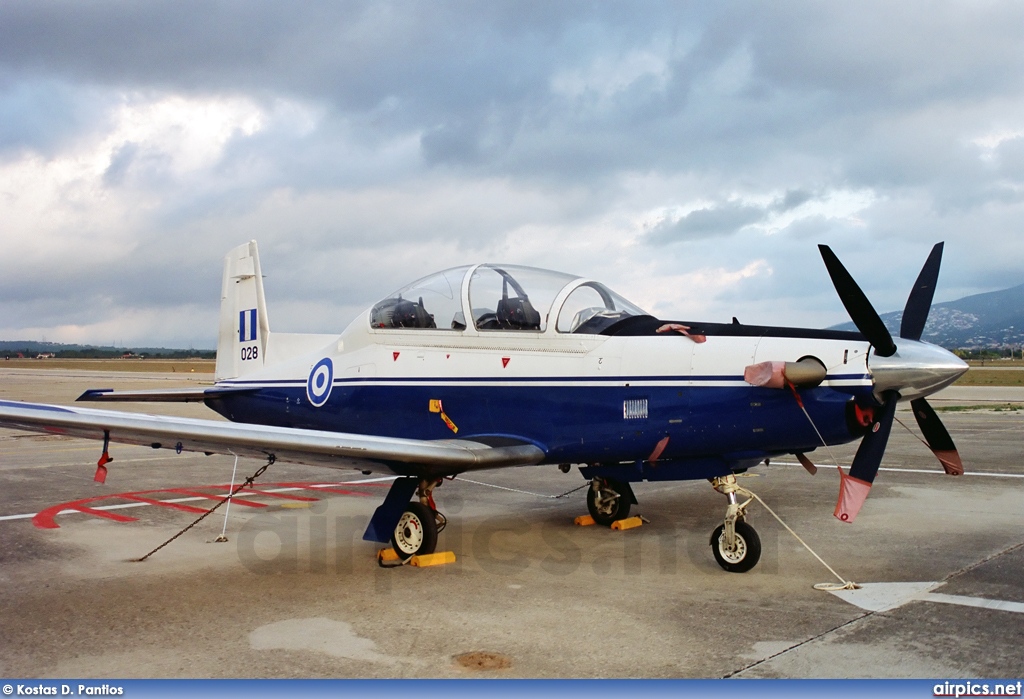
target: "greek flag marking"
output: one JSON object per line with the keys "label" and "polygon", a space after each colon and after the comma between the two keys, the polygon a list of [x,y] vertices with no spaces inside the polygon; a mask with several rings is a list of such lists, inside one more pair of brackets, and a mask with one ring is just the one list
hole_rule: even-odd
{"label": "greek flag marking", "polygon": [[257,309],[250,309],[239,312],[239,342],[255,341],[257,338]]}

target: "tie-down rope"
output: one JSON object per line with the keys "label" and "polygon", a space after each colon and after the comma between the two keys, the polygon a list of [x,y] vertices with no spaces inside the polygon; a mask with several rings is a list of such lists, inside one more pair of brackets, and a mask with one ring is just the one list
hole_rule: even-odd
{"label": "tie-down rope", "polygon": [[[758,500],[811,554],[839,579],[842,585],[837,585],[833,583],[820,583],[813,585],[814,589],[825,591],[836,591],[846,589],[861,589],[858,584],[844,579],[819,556],[756,494],[750,492],[750,495]],[[838,471],[842,474],[842,470],[837,459],[811,417],[798,393],[795,385],[786,381],[798,405],[806,417],[828,453]]]}
{"label": "tie-down rope", "polygon": [[759,495],[747,489],[743,488],[744,494],[756,500],[808,551],[839,580],[841,584],[831,583],[820,583],[813,585],[814,589],[826,591],[833,591],[847,589],[860,589],[860,586],[854,582],[846,580],[841,576],[827,563],[788,525],[784,522],[780,516],[771,509]]}

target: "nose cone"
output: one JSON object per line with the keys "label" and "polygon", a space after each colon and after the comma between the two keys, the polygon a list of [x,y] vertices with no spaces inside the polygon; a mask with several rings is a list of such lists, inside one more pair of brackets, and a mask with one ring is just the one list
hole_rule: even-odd
{"label": "nose cone", "polygon": [[914,340],[899,339],[896,353],[888,357],[881,357],[872,353],[868,360],[868,367],[873,377],[876,397],[889,390],[898,391],[902,399],[911,400],[932,394],[948,386],[967,371],[968,365],[952,353],[938,346]]}

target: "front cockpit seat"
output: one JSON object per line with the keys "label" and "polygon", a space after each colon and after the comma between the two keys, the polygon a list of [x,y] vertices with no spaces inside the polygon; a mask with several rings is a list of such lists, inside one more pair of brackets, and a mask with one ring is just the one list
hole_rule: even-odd
{"label": "front cockpit seat", "polygon": [[539,330],[541,320],[539,312],[533,307],[528,298],[509,298],[505,297],[498,301],[495,313],[498,325],[502,329],[525,330]]}

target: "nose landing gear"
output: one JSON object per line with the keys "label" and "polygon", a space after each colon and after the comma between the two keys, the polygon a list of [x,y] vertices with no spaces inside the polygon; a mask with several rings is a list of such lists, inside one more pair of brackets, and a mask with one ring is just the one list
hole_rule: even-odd
{"label": "nose landing gear", "polygon": [[[715,529],[711,536],[710,543],[716,561],[725,571],[738,573],[750,571],[758,563],[761,553],[761,545],[759,537],[753,527],[744,521],[746,508],[753,500],[751,494],[737,484],[734,474],[712,479],[711,483],[715,490],[725,495],[728,501],[728,505],[724,523]],[[738,502],[737,493],[748,498],[742,503]]]}

